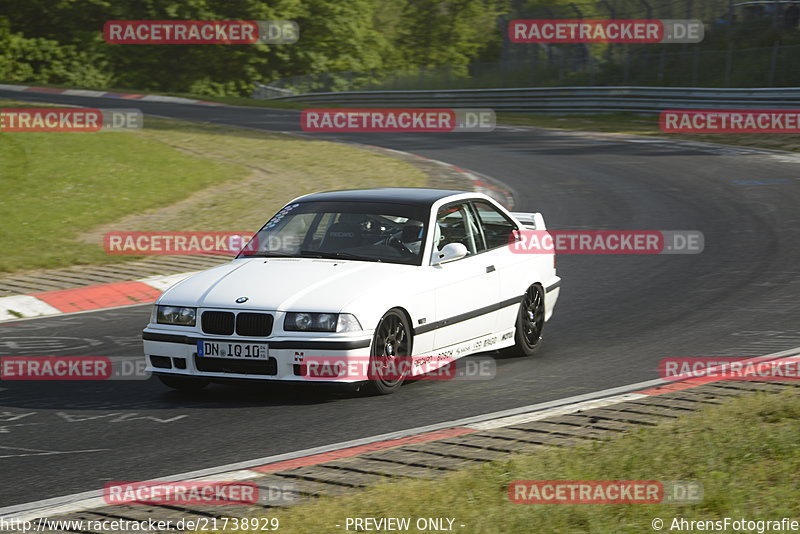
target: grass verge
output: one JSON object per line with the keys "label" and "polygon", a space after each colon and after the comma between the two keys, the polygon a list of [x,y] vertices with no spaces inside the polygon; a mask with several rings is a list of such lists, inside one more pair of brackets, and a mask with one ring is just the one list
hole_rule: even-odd
{"label": "grass verge", "polygon": [[[667,134],[660,131],[658,123],[658,116],[633,113],[619,113],[574,115],[570,114],[563,116],[551,114],[497,112],[497,123],[512,126],[530,126],[543,128],[653,136],[697,141],[730,145],[800,152],[800,134],[738,134],[730,133],[708,134]],[[312,107],[336,108],[349,106],[341,103],[310,104],[298,101],[264,100],[241,96],[218,97],[178,93],[161,92],[166,96],[174,96],[240,106],[268,108],[301,110]],[[114,89],[110,92],[137,93],[142,91],[127,89]],[[49,84],[42,87],[73,88],[61,85]]]}
{"label": "grass verge", "polygon": [[[280,531],[302,534],[344,531],[345,517],[409,517],[413,519],[435,517],[454,518],[455,532],[490,534],[567,533],[652,533],[651,520],[661,518],[666,532],[675,517],[689,520],[740,519],[797,519],[797,496],[800,490],[800,395],[795,389],[779,394],[749,394],[660,426],[637,432],[606,443],[511,457],[506,461],[496,461],[456,473],[437,481],[413,481],[385,484],[340,498],[324,498],[271,514],[280,519]],[[514,480],[689,480],[702,482],[705,494],[703,503],[690,505],[532,505],[511,503],[507,497],[507,485]]]}
{"label": "grass verge", "polygon": [[[425,186],[427,175],[406,162],[341,144],[295,138],[284,135],[146,117],[144,130],[127,132],[69,133],[0,133],[0,244],[5,254],[0,258],[0,271],[13,272],[18,270],[125,261],[136,257],[106,255],[101,246],[103,234],[108,231],[256,230],[282,205],[296,196],[320,190],[362,187],[401,186]],[[28,103],[0,101],[0,107],[37,107]]]}
{"label": "grass verge", "polygon": [[[283,109],[304,109],[308,107],[307,103],[292,101],[268,100],[256,99],[245,96],[214,96],[165,91],[156,91],[126,88],[88,87],[78,87],[62,84],[32,84],[38,87],[62,89],[92,90],[111,93],[134,94],[156,94],[162,96],[169,96],[234,105]],[[27,85],[20,82],[0,80],[0,84],[17,85]],[[323,107],[338,107],[342,105],[338,104],[327,105]]]}

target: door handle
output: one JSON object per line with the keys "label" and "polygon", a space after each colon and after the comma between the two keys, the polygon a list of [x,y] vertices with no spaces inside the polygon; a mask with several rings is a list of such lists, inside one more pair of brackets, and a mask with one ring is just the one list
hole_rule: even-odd
{"label": "door handle", "polygon": [[495,271],[496,270],[494,265],[491,265],[486,267],[486,273],[490,273]]}

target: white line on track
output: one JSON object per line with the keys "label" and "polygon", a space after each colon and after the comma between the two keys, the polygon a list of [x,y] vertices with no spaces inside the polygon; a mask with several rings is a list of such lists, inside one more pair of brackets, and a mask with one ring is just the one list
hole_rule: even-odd
{"label": "white line on track", "polygon": [[[578,411],[617,403],[642,397],[634,392],[674,382],[661,379],[651,380],[557,400],[419,427],[292,452],[152,479],[155,482],[200,480],[207,481],[219,480],[234,481],[250,479],[262,475],[248,469],[267,464],[284,461],[376,442],[400,438],[453,427],[466,427],[478,430],[484,430]],[[102,489],[0,508],[0,519],[5,520],[15,519],[24,521],[101,507],[107,505],[102,498]],[[759,362],[800,355],[800,346],[791,349],[757,357],[751,360]]]}
{"label": "white line on track", "polygon": [[4,458],[17,457],[40,456],[46,456],[84,453],[108,451],[112,449],[93,449],[69,451],[51,451],[8,446],[0,446],[0,449],[8,450],[23,451],[19,454],[14,454],[0,455],[0,459]]}
{"label": "white line on track", "polygon": [[13,320],[25,317],[43,316],[61,314],[60,310],[30,295],[14,295],[0,298],[0,321]]}

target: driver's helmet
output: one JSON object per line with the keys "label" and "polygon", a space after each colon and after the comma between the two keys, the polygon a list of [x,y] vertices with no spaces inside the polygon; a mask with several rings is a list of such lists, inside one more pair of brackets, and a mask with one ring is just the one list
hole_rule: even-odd
{"label": "driver's helmet", "polygon": [[422,240],[424,233],[424,226],[422,222],[414,220],[408,220],[402,228],[401,238],[400,238],[404,246],[416,254],[419,254],[422,244]]}

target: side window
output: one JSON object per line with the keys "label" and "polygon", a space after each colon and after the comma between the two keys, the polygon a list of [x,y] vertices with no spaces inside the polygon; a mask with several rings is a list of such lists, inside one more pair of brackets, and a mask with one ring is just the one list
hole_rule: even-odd
{"label": "side window", "polygon": [[434,246],[436,250],[440,250],[449,243],[462,243],[471,255],[483,251],[485,247],[478,231],[473,215],[466,201],[441,207],[437,215],[436,226],[434,230]]}
{"label": "side window", "polygon": [[517,229],[516,225],[511,222],[506,216],[489,203],[481,201],[475,201],[473,204],[478,215],[479,223],[488,249],[493,249],[501,246],[508,245],[511,241],[512,232]]}

